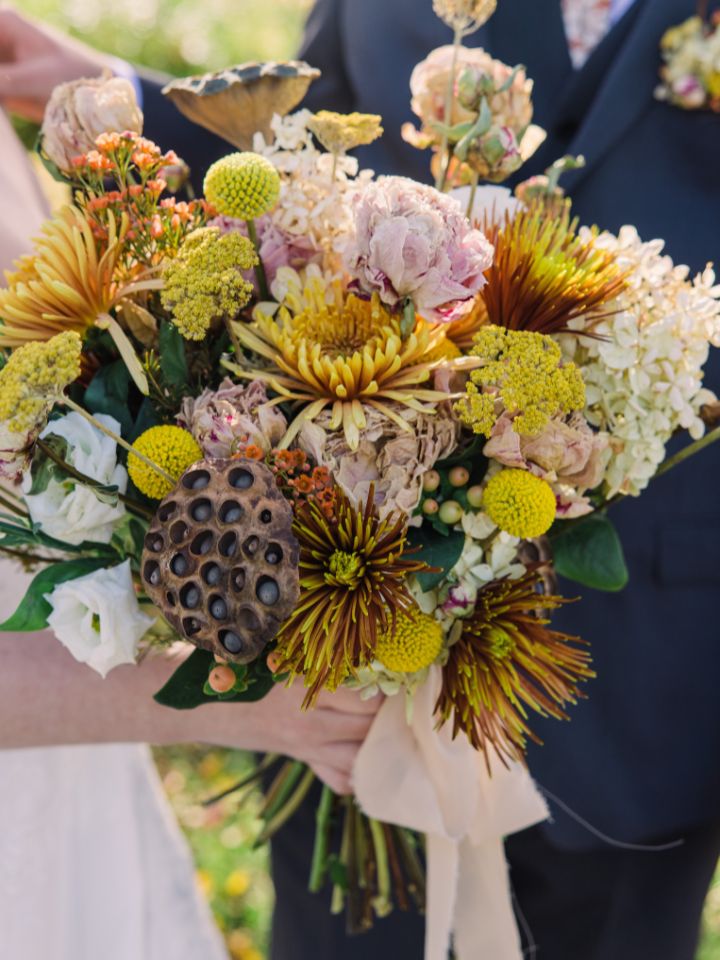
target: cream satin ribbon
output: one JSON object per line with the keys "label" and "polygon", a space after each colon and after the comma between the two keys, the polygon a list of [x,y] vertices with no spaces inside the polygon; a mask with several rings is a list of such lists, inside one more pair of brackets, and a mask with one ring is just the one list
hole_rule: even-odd
{"label": "cream satin ribbon", "polygon": [[483,758],[461,734],[453,741],[449,724],[437,731],[432,713],[442,683],[440,667],[433,667],[426,683],[416,692],[410,724],[406,716],[404,696],[389,697],[380,709],[354,766],[353,785],[360,806],[369,817],[414,829],[427,835],[427,891],[425,960],[445,960],[452,942],[459,960],[521,960],[522,952],[513,912],[502,838],[547,818],[548,810],[526,769],[517,763],[507,768],[495,761],[489,776]]}
{"label": "cream satin ribbon", "polygon": [[11,268],[14,261],[28,250],[29,237],[36,236],[42,223],[48,215],[48,208],[29,159],[24,148],[17,138],[5,113],[0,108],[0,155],[2,159],[0,166],[0,205],[2,209],[2,227],[0,231],[0,279],[3,270]]}

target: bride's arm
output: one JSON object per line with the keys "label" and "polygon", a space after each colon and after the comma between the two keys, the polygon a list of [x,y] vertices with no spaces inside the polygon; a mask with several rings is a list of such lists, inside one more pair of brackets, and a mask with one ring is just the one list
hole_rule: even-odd
{"label": "bride's arm", "polygon": [[302,712],[300,705],[305,692],[299,683],[290,688],[278,685],[259,703],[214,703],[188,711],[177,711],[158,705],[152,698],[187,654],[186,647],[146,658],[137,666],[118,666],[105,679],[74,659],[49,631],[33,634],[0,634],[0,749],[77,743],[136,742],[170,743],[199,742],[237,748],[281,753],[307,762],[336,792],[349,793],[351,765],[379,706],[379,698],[363,701],[356,694],[346,690],[320,696],[317,708]]}

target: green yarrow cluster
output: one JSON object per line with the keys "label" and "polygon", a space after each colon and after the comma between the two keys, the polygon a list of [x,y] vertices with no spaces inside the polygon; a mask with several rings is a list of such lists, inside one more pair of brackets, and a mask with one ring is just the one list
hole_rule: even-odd
{"label": "green yarrow cluster", "polygon": [[[455,408],[461,420],[475,432],[489,437],[500,413],[507,412],[513,416],[513,428],[518,434],[533,435],[539,433],[553,416],[582,409],[585,401],[585,388],[580,369],[573,363],[564,363],[560,346],[550,336],[522,330],[517,331],[491,325],[481,329],[476,336],[471,355],[480,359],[482,365],[471,373],[464,397],[456,403]],[[501,401],[502,409],[497,408],[497,400]]]}
{"label": "green yarrow cluster", "polygon": [[32,341],[14,351],[0,373],[0,418],[11,432],[30,434],[41,428],[54,404],[61,399],[66,387],[80,376],[82,342],[80,337],[75,331],[67,331],[44,341]]}
{"label": "green yarrow cluster", "polygon": [[241,271],[253,268],[259,261],[251,241],[235,231],[222,235],[214,228],[202,228],[189,235],[176,258],[168,262],[164,272],[165,285],[161,297],[163,305],[172,315],[175,324],[184,338],[198,341],[205,338],[213,322],[227,317],[232,319],[248,303],[253,293],[253,286],[243,276]]}

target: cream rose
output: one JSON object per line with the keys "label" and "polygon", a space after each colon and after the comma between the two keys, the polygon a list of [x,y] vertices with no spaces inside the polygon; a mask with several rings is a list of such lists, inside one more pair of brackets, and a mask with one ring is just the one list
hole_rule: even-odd
{"label": "cream rose", "polygon": [[135,593],[130,568],[130,560],[119,565],[99,570],[85,576],[60,584],[45,598],[53,609],[48,618],[48,624],[60,641],[78,661],[86,664],[104,677],[114,667],[135,661],[139,641],[154,622],[154,618],[141,612]]}

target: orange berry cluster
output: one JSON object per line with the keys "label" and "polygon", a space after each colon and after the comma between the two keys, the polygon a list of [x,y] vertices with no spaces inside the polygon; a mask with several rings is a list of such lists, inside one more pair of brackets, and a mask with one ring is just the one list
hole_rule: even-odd
{"label": "orange berry cluster", "polygon": [[306,454],[300,450],[272,450],[267,462],[270,468],[276,475],[278,484],[285,496],[296,503],[307,502],[315,502],[328,519],[333,519],[336,499],[334,482],[328,468],[324,466],[312,466]]}

